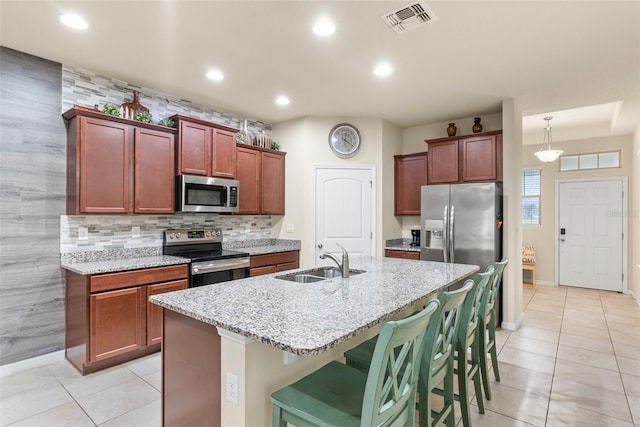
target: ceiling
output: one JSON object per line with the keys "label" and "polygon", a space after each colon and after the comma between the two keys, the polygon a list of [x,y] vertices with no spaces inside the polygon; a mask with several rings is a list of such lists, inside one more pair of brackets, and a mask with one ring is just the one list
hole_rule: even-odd
{"label": "ceiling", "polygon": [[[274,123],[305,116],[333,116],[383,118],[403,128],[498,112],[504,99],[514,98],[526,117],[522,129],[542,132],[544,116],[552,112],[554,129],[570,126],[585,129],[597,121],[599,131],[609,135],[633,134],[640,120],[640,1],[425,1],[435,19],[400,35],[385,25],[380,16],[406,5],[409,1],[102,1],[0,1],[0,41],[4,46],[260,120]],[[90,25],[84,32],[63,27],[57,18],[66,11],[81,14]],[[324,15],[337,26],[334,35],[322,39],[311,32],[315,20]],[[392,64],[394,74],[382,80],[372,75],[373,65],[383,60]],[[226,78],[218,83],[204,77],[212,67],[222,70]],[[277,106],[273,100],[283,93],[292,100],[288,106]]]}

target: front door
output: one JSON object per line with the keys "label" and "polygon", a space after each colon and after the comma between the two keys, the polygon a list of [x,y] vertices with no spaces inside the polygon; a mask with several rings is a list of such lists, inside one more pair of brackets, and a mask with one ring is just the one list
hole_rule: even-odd
{"label": "front door", "polygon": [[342,252],[336,243],[345,247],[349,253],[350,257],[369,256],[373,255],[373,238],[372,229],[374,209],[374,167],[315,167],[315,250],[314,259],[316,264],[329,264],[331,260],[319,261],[319,255],[323,252],[329,252],[338,255]]}
{"label": "front door", "polygon": [[559,182],[559,228],[558,232],[559,256],[559,285],[565,285],[622,292],[623,288],[623,186],[621,178],[608,180]]}

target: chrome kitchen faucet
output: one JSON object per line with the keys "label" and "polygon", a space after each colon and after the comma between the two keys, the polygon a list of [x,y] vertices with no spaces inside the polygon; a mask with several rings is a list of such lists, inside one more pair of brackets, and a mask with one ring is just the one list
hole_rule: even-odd
{"label": "chrome kitchen faucet", "polygon": [[329,258],[333,260],[341,271],[343,278],[349,278],[349,256],[347,251],[344,247],[337,243],[335,244],[342,249],[342,262],[334,255],[330,253],[326,252],[321,253],[318,258],[322,259]]}

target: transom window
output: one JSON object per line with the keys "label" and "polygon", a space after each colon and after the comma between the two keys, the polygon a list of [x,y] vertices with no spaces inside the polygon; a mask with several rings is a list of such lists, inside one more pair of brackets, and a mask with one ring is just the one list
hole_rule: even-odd
{"label": "transom window", "polygon": [[606,152],[570,155],[560,156],[560,171],[568,171],[594,169],[607,168],[616,168],[620,167],[620,151],[615,151],[611,152]]}

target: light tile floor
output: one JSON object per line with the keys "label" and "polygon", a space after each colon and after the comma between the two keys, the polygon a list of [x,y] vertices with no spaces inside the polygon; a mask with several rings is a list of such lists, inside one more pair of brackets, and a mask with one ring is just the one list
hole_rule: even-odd
{"label": "light tile floor", "polygon": [[[493,399],[485,402],[485,414],[479,414],[474,402],[472,409],[472,423],[474,427],[567,426],[640,426],[640,306],[628,295],[575,288],[525,285],[523,299],[526,316],[522,326],[517,332],[498,331],[500,382],[491,382]],[[160,427],[160,355],[156,354],[84,377],[64,361],[0,377],[0,425],[48,427],[99,426]]]}

